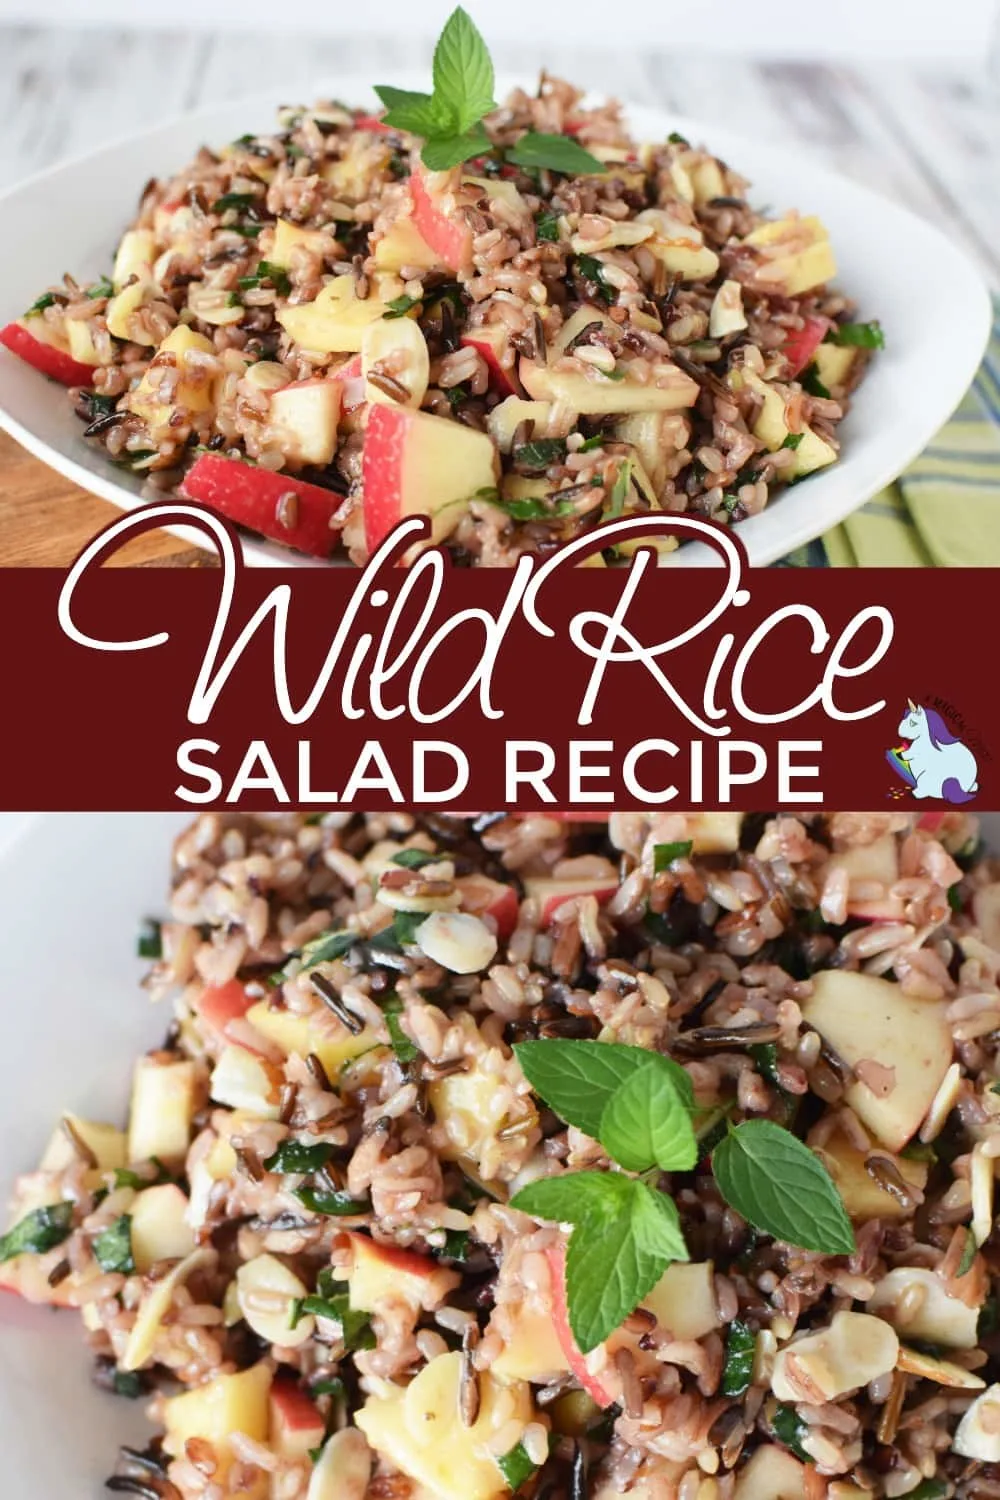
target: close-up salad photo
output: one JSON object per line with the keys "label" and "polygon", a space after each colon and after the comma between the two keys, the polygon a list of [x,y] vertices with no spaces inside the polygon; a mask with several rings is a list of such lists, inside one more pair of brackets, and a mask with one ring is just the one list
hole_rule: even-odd
{"label": "close-up salad photo", "polygon": [[[577,822],[568,815],[202,815],[196,819],[48,819],[6,858],[5,885],[62,846],[95,871],[86,895],[70,870],[47,883],[66,911],[65,938],[132,908],[137,931],[101,931],[96,955],[138,944],[142,990],[80,1042],[81,1059],[113,1056],[104,1108],[54,1096],[45,1073],[32,1081],[32,1113],[52,1114],[48,1145],[7,1118],[4,1169],[12,1176],[9,1227],[0,1242],[0,1284],[23,1301],[22,1329],[38,1360],[55,1322],[81,1325],[109,1491],[167,1500],[484,1500],[634,1496],[638,1500],[848,1500],[854,1496],[986,1500],[1000,1490],[1000,1271],[994,1227],[995,1165],[1000,1153],[1000,876],[994,818],[952,812],[858,814],[625,813]],[[51,998],[15,1045],[42,1048],[47,1019],[66,1025],[66,1003]],[[159,1040],[130,1058],[139,1008],[153,1001]],[[78,973],[82,998],[124,966],[101,959]],[[133,902],[160,880],[163,896],[141,919]],[[121,1436],[134,1405],[147,1421],[142,1438]],[[20,941],[29,973],[38,941],[29,921]],[[45,1380],[39,1378],[20,1398],[45,1407]]]}

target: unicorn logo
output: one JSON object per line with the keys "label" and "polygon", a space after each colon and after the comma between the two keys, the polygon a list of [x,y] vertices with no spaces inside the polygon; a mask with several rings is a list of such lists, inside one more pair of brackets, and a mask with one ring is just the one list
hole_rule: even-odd
{"label": "unicorn logo", "polygon": [[889,764],[910,789],[915,799],[934,798],[953,804],[970,802],[978,790],[976,756],[949,728],[942,716],[936,710],[916,705],[908,699],[908,709],[897,729],[903,743],[885,753]]}

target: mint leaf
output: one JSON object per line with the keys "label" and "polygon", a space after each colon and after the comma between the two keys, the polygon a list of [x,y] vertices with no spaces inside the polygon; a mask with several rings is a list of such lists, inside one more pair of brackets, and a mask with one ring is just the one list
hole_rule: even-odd
{"label": "mint leaf", "polygon": [[427,94],[398,89],[390,86],[376,86],[375,90],[386,109],[382,121],[393,128],[403,130],[424,137],[435,134],[443,125],[433,99]]}
{"label": "mint leaf", "polygon": [[731,1397],[742,1397],[750,1387],[755,1349],[755,1337],[747,1324],[735,1318],[727,1330],[726,1349],[721,1386],[721,1394]]}
{"label": "mint leaf", "polygon": [[652,1061],[621,1084],[605,1107],[601,1117],[599,1139],[610,1156],[629,1171],[643,1172],[655,1164],[663,1170],[691,1170],[698,1160],[698,1149],[689,1111],[679,1094],[673,1078]]}
{"label": "mint leaf", "polygon": [[878,320],[873,320],[866,323],[845,323],[832,330],[828,337],[830,342],[843,347],[857,347],[871,349],[886,347],[884,333]]}
{"label": "mint leaf", "polygon": [[800,1417],[792,1405],[780,1404],[775,1410],[771,1420],[771,1425],[775,1437],[803,1462],[812,1463],[810,1456],[802,1446],[802,1441],[809,1436],[810,1429],[808,1424]]}
{"label": "mint leaf", "polygon": [[310,1315],[325,1318],[340,1324],[346,1350],[371,1349],[375,1344],[375,1337],[370,1325],[369,1313],[350,1308],[348,1293],[342,1293],[331,1296],[316,1295],[296,1300],[292,1305],[289,1326],[294,1331],[303,1316]]}
{"label": "mint leaf", "polygon": [[693,840],[687,840],[654,845],[654,873],[660,873],[668,869],[675,860],[688,858],[691,854],[693,847]]}
{"label": "mint leaf", "polygon": [[434,136],[426,141],[421,153],[424,164],[432,171],[444,171],[491,149],[491,143],[482,126],[478,125],[474,129],[459,133]]}
{"label": "mint leaf", "polygon": [[133,1255],[131,1239],[131,1217],[127,1214],[121,1216],[92,1241],[93,1256],[104,1273],[120,1273],[127,1276],[133,1274],[136,1268]]}
{"label": "mint leaf", "polygon": [[495,83],[493,64],[486,43],[468,13],[460,6],[454,10],[446,23],[436,46],[433,61],[434,103],[441,119],[454,135],[462,135],[496,107],[493,95]]}
{"label": "mint leaf", "polygon": [[399,1062],[406,1064],[413,1062],[420,1056],[420,1051],[402,1029],[399,1018],[404,1009],[403,1001],[394,992],[382,1003],[382,1008],[394,1053]]}
{"label": "mint leaf", "polygon": [[528,131],[506,153],[507,159],[517,165],[527,168],[542,168],[570,175],[604,173],[608,170],[604,163],[583,148],[570,136],[534,132]]}
{"label": "mint leaf", "polygon": [[537,1470],[537,1466],[528,1455],[522,1443],[518,1443],[506,1453],[497,1457],[496,1461],[507,1486],[515,1494]]}
{"label": "mint leaf", "polygon": [[856,1247],[854,1232],[838,1190],[817,1156],[791,1133],[770,1120],[747,1121],[729,1132],[713,1153],[712,1164],[716,1182],[725,1200],[756,1228],[784,1242],[823,1254],[852,1254]]}
{"label": "mint leaf", "polygon": [[265,1171],[286,1174],[317,1172],[328,1163],[335,1153],[335,1148],[327,1142],[312,1143],[290,1139],[282,1142],[274,1153],[263,1164]]}
{"label": "mint leaf", "polygon": [[584,1354],[592,1350],[617,1329],[659,1280],[671,1261],[688,1259],[674,1202],[637,1180],[609,1173],[604,1180],[613,1187],[572,1232],[566,1256],[566,1292],[569,1323],[576,1343]]}
{"label": "mint leaf", "polygon": [[612,1095],[638,1069],[651,1063],[669,1075],[686,1106],[692,1109],[694,1102],[693,1085],[686,1071],[671,1059],[643,1048],[614,1043],[554,1040],[515,1043],[514,1051],[525,1075],[532,1087],[561,1118],[593,1138],[598,1140],[603,1112]]}
{"label": "mint leaf", "polygon": [[0,1238],[0,1264],[24,1253],[43,1254],[59,1245],[68,1238],[72,1230],[73,1205],[68,1201],[35,1209]]}
{"label": "mint leaf", "polygon": [[621,1186],[633,1180],[611,1172],[596,1171],[567,1172],[558,1176],[540,1179],[525,1186],[511,1198],[510,1205],[519,1211],[551,1222],[576,1224],[587,1221],[592,1214],[601,1214],[608,1202],[617,1202],[623,1190]]}
{"label": "mint leaf", "polygon": [[408,869],[419,870],[428,864],[433,863],[438,859],[437,855],[415,847],[409,847],[392,856],[391,863]]}
{"label": "mint leaf", "polygon": [[365,1214],[370,1208],[370,1203],[364,1199],[359,1200],[352,1198],[348,1192],[331,1190],[327,1191],[307,1186],[295,1189],[295,1196],[310,1212],[330,1216],[359,1216]]}

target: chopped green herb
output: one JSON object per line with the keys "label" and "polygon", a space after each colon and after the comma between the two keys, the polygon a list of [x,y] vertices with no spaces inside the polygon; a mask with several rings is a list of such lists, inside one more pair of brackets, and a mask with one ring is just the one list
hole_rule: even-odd
{"label": "chopped green herb", "polygon": [[963,909],[964,903],[961,891],[959,885],[954,885],[947,888],[947,900],[952,911],[959,914]]}
{"label": "chopped green herb", "polygon": [[45,293],[38,298],[27,310],[24,316],[27,317],[41,313],[46,309],[56,304],[57,299],[53,293]]}
{"label": "chopped green herb", "polygon": [[606,515],[612,519],[621,516],[631,487],[632,459],[625,459],[619,465],[610,495]]}
{"label": "chopped green herb", "polygon": [[369,1314],[350,1308],[347,1292],[333,1295],[317,1295],[295,1300],[293,1304],[290,1319],[290,1328],[294,1330],[303,1316],[310,1315],[327,1319],[340,1324],[345,1347],[349,1350],[369,1349],[375,1347],[375,1337],[371,1328]]}
{"label": "chopped green herb", "polygon": [[402,1029],[399,1018],[404,1008],[402,1000],[393,993],[382,1003],[382,1007],[394,1052],[398,1061],[405,1064],[415,1061],[421,1055],[419,1050]]}
{"label": "chopped green herb", "polygon": [[513,449],[512,458],[514,464],[524,469],[543,470],[553,464],[559,463],[566,455],[566,441],[560,438],[535,439]]}
{"label": "chopped green herb", "polygon": [[285,966],[270,977],[268,983],[273,986],[278,985],[291,976],[293,962],[298,961],[302,972],[321,963],[333,961],[347,954],[359,941],[358,934],[347,930],[326,932],[311,941],[296,953],[291,955]]}
{"label": "chopped green herb", "polygon": [[900,1500],[941,1500],[947,1495],[949,1487],[946,1482],[935,1479],[925,1479],[916,1488],[907,1492]]}
{"label": "chopped green herb", "polygon": [[803,389],[810,395],[823,399],[830,399],[830,392],[820,379],[815,364],[810,364],[800,377]]}
{"label": "chopped green herb", "polygon": [[968,1273],[972,1266],[976,1256],[978,1247],[976,1239],[971,1229],[966,1229],[966,1240],[958,1267],[955,1272],[955,1276],[960,1278]]}
{"label": "chopped green herb", "polygon": [[430,853],[418,848],[405,848],[391,858],[391,863],[412,870],[419,870],[427,865],[435,862],[440,857],[435,853]]}
{"label": "chopped green herb", "polygon": [[159,960],[162,956],[162,931],[160,922],[155,919],[144,919],[140,926],[136,947],[137,957],[148,960]]}
{"label": "chopped green herb", "polygon": [[449,404],[453,410],[462,404],[470,396],[471,390],[467,383],[457,385],[446,390],[445,394]]}
{"label": "chopped green herb", "polygon": [[555,515],[562,515],[572,512],[573,507],[568,501],[552,505],[547,498],[535,497],[526,497],[514,499],[504,499],[498,496],[492,501],[515,520],[522,521],[551,518]]}
{"label": "chopped green herb", "polygon": [[132,1249],[131,1234],[131,1217],[125,1213],[93,1240],[92,1247],[95,1259],[104,1273],[118,1273],[128,1276],[135,1272],[135,1263]]}
{"label": "chopped green herb", "polygon": [[721,1394],[730,1397],[742,1397],[751,1385],[756,1339],[747,1323],[735,1318],[729,1325],[726,1340],[726,1349],[721,1388]]}
{"label": "chopped green herb", "polygon": [[607,166],[570,136],[527,131],[506,153],[508,161],[525,168],[539,168],[574,176],[607,172]]}
{"label": "chopped green herb", "polygon": [[904,1159],[931,1163],[935,1162],[937,1158],[933,1143],[923,1143],[917,1140],[913,1140],[900,1150],[899,1155]]}
{"label": "chopped green herb", "polygon": [[536,228],[536,236],[539,241],[555,243],[560,240],[559,215],[548,211],[543,211],[537,215],[535,220]]}
{"label": "chopped green herb", "polygon": [[856,347],[868,349],[881,349],[885,347],[884,333],[878,320],[873,320],[866,323],[845,323],[832,330],[828,337],[830,342],[843,347]]}
{"label": "chopped green herb", "polygon": [[278,1148],[263,1164],[266,1171],[285,1174],[317,1172],[330,1161],[335,1153],[335,1148],[328,1143],[320,1142],[310,1144],[301,1140],[285,1139]]}
{"label": "chopped green herb", "polygon": [[0,1264],[24,1253],[43,1254],[64,1242],[72,1231],[73,1205],[67,1201],[34,1210],[0,1238]]}
{"label": "chopped green herb", "polygon": [[598,294],[605,303],[610,303],[614,300],[615,290],[604,280],[604,266],[595,257],[587,254],[577,254],[573,260],[573,265],[584,280],[595,287]]}
{"label": "chopped green herb", "polygon": [[594,451],[603,447],[609,442],[614,441],[614,439],[602,433],[597,433],[586,439],[576,452],[583,453]]}
{"label": "chopped green herb", "polygon": [[115,1189],[128,1188],[138,1191],[149,1187],[163,1185],[175,1180],[172,1175],[158,1158],[154,1157],[149,1160],[158,1168],[156,1178],[149,1179],[130,1169],[120,1168],[114,1170],[114,1183]]}
{"label": "chopped green herb", "polygon": [[671,144],[678,144],[686,147],[689,146],[689,141],[680,133],[676,131],[671,131],[666,140]]}
{"label": "chopped green herb", "polygon": [[253,193],[228,193],[221,196],[212,206],[212,213],[221,214],[231,210],[241,210],[257,203],[257,195]]}
{"label": "chopped green herb", "polygon": [[114,293],[114,287],[110,280],[106,277],[102,277],[89,287],[86,294],[89,300],[96,300],[104,298],[110,298]]}
{"label": "chopped green herb", "polygon": [[445,1243],[441,1253],[444,1258],[461,1263],[465,1262],[467,1258],[470,1239],[469,1231],[449,1230],[446,1234]]}
{"label": "chopped green herb", "polygon": [[332,1217],[346,1217],[359,1216],[369,1211],[370,1205],[366,1199],[355,1199],[346,1191],[324,1190],[307,1186],[303,1186],[294,1190],[295,1195],[310,1212]]}
{"label": "chopped green herb", "polygon": [[774,1084],[780,1087],[779,1077],[777,1072],[778,1060],[778,1052],[776,1044],[772,1042],[752,1045],[748,1050],[755,1063],[760,1074]]}
{"label": "chopped green herb", "polygon": [[692,852],[693,846],[693,840],[687,840],[654,845],[654,873],[660,873],[667,870],[676,860],[689,858]]}
{"label": "chopped green herb", "polygon": [[252,275],[240,278],[238,282],[239,289],[246,291],[259,288],[262,284],[269,281],[277,293],[284,296],[288,295],[291,289],[291,283],[287,271],[282,267],[263,260],[258,265],[256,272]]}
{"label": "chopped green herb", "polygon": [[536,1471],[537,1467],[528,1455],[522,1443],[518,1442],[516,1446],[503,1455],[497,1457],[496,1462],[506,1483],[512,1492],[516,1493]]}
{"label": "chopped green herb", "polygon": [[615,382],[620,382],[626,380],[626,372],[617,368],[609,370],[598,370],[598,373],[605,379]]}
{"label": "chopped green herb", "polygon": [[340,1379],[335,1377],[316,1381],[310,1387],[310,1393],[315,1396],[328,1395],[341,1399],[346,1393],[344,1382]]}
{"label": "chopped green herb", "polygon": [[788,432],[781,445],[781,449],[786,449],[797,450],[803,440],[805,434],[801,432],[797,433]]}
{"label": "chopped green herb", "polygon": [[148,1394],[148,1385],[142,1374],[138,1372],[115,1370],[113,1377],[113,1393],[121,1397],[132,1400],[137,1400]]}
{"label": "chopped green herb", "polygon": [[392,299],[387,305],[389,310],[382,315],[384,320],[398,319],[406,315],[415,307],[419,305],[421,299],[404,294]]}
{"label": "chopped green herb", "polygon": [[249,225],[226,225],[226,231],[235,233],[247,239],[256,239],[264,226],[251,224]]}
{"label": "chopped green herb", "polygon": [[798,1415],[793,1406],[781,1404],[775,1409],[771,1422],[773,1432],[780,1442],[790,1449],[795,1456],[805,1463],[813,1462],[801,1444],[809,1434],[809,1426]]}

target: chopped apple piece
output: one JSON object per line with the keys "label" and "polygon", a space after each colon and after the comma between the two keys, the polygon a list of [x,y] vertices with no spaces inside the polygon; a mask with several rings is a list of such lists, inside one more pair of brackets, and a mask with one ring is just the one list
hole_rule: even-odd
{"label": "chopped apple piece", "polygon": [[546,877],[529,877],[524,883],[526,895],[539,903],[541,925],[546,926],[551,922],[557,910],[570,900],[589,895],[595,896],[599,904],[609,900],[618,890],[618,880],[611,876],[587,879],[582,877],[558,879]]}
{"label": "chopped apple piece", "polygon": [[644,249],[661,260],[669,271],[687,281],[710,280],[719,268],[719,256],[704,244],[703,234],[698,228],[675,218],[663,209],[645,209],[636,216],[637,223],[651,226],[654,231],[653,237],[645,241]]}
{"label": "chopped apple piece", "polygon": [[437,191],[436,180],[419,168],[408,181],[413,202],[413,222],[425,242],[446,267],[458,273],[472,264],[472,231],[465,218],[457,209],[451,194],[442,195]]}
{"label": "chopped apple piece", "polygon": [[321,1023],[285,1010],[271,1009],[266,1001],[259,1001],[247,1013],[246,1020],[287,1056],[296,1055],[305,1059],[311,1052],[317,1055],[329,1077],[335,1080],[345,1063],[380,1044],[380,1038],[372,1029],[366,1028],[355,1037],[330,1014],[329,1024],[325,1015]]}
{"label": "chopped apple piece", "polygon": [[[425,336],[415,320],[405,316],[373,323],[365,332],[361,349],[362,371],[365,383],[365,398],[368,402],[419,408],[426,393],[430,377],[430,358]],[[379,375],[389,378],[405,392],[405,398],[392,395],[377,379]]]}
{"label": "chopped apple piece", "polygon": [[125,232],[119,244],[112,275],[112,283],[116,290],[121,290],[135,275],[141,282],[151,278],[152,265],[156,257],[156,245],[154,233],[149,230],[133,229]]}
{"label": "chopped apple piece", "polygon": [[816,348],[813,358],[819,380],[831,392],[846,385],[858,351],[853,347],[824,342]]}
{"label": "chopped apple piece", "polygon": [[739,1473],[734,1494],[734,1500],[806,1500],[807,1467],[786,1450],[777,1445],[767,1444],[757,1449]]}
{"label": "chopped apple piece", "polygon": [[693,186],[695,204],[700,207],[714,199],[726,195],[726,184],[722,169],[716,159],[709,157],[703,157],[687,165],[687,170]]}
{"label": "chopped apple piece", "polygon": [[374,262],[380,270],[399,272],[405,267],[421,270],[432,270],[444,267],[439,255],[428,245],[411,219],[404,216],[394,222],[383,237],[374,245]]}
{"label": "chopped apple piece", "polygon": [[294,1304],[308,1296],[308,1289],[298,1276],[273,1254],[261,1254],[241,1265],[236,1275],[237,1297],[241,1315],[250,1328],[274,1350],[301,1346],[311,1338],[315,1330],[315,1318],[310,1315],[301,1317],[293,1330],[291,1323]]}
{"label": "chopped apple piece", "polygon": [[134,316],[146,299],[152,287],[151,280],[131,282],[115,295],[108,304],[106,315],[108,330],[114,337],[142,345],[156,346],[156,335],[143,328],[141,324],[133,321]]}
{"label": "chopped apple piece", "polygon": [[651,1292],[643,1299],[642,1306],[655,1314],[659,1325],[677,1340],[697,1340],[720,1326],[715,1294],[713,1262],[676,1262],[670,1265]]}
{"label": "chopped apple piece", "polygon": [[157,1262],[184,1259],[196,1249],[193,1230],[187,1221],[189,1200],[175,1183],[154,1186],[139,1192],[130,1207],[132,1251],[139,1273],[145,1273]]}
{"label": "chopped apple piece", "polygon": [[524,1382],[500,1383],[487,1370],[479,1375],[480,1405],[475,1422],[467,1426],[461,1421],[459,1397],[463,1356],[458,1352],[448,1352],[432,1359],[404,1391],[386,1386],[385,1394],[370,1396],[355,1419],[372,1447],[408,1477],[431,1490],[437,1500],[493,1500],[508,1489],[489,1445],[501,1426],[520,1421],[527,1425],[533,1414],[529,1388]]}
{"label": "chopped apple piece", "polygon": [[260,1119],[277,1120],[280,1113],[279,1097],[280,1078],[277,1070],[262,1057],[256,1055],[242,1046],[229,1044],[221,1051],[211,1077],[210,1088],[212,1100],[233,1109],[245,1110]]}
{"label": "chopped apple piece", "polygon": [[441,542],[455,529],[475,494],[482,489],[492,489],[497,483],[497,455],[490,437],[446,418],[395,406],[376,405],[370,411],[363,452],[363,500],[367,548],[371,555],[398,522],[414,515],[425,515],[431,519],[431,544]]}
{"label": "chopped apple piece", "polygon": [[62,1172],[78,1157],[71,1137],[76,1137],[95,1156],[97,1172],[109,1172],[126,1166],[126,1132],[110,1124],[86,1120],[67,1111],[63,1117],[67,1128],[58,1125],[48,1144],[40,1164],[40,1170],[44,1172]]}
{"label": "chopped apple piece", "polygon": [[478,873],[458,878],[456,884],[461,896],[461,910],[483,917],[492,918],[499,938],[505,942],[516,927],[519,913],[518,893],[514,887]]}
{"label": "chopped apple piece", "polygon": [[506,331],[501,325],[485,325],[469,330],[460,337],[462,346],[475,348],[484,360],[489,370],[491,386],[504,397],[515,395],[517,388],[514,374],[515,356]]}
{"label": "chopped apple piece", "polygon": [[515,433],[522,423],[531,422],[539,429],[544,429],[553,410],[549,402],[526,401],[516,396],[510,396],[495,407],[487,416],[487,430],[502,454],[511,452]]}
{"label": "chopped apple piece", "polygon": [[747,235],[742,243],[756,247],[774,245],[784,240],[789,241],[787,253],[764,261],[768,283],[777,282],[785,296],[794,297],[826,283],[834,278],[837,272],[836,262],[826,229],[818,218],[790,216],[763,224]]}
{"label": "chopped apple piece", "polygon": [[0,343],[16,356],[48,377],[68,386],[90,387],[93,383],[93,367],[73,357],[66,344],[47,321],[39,315],[9,324],[0,331]]}
{"label": "chopped apple piece", "polygon": [[[189,1440],[200,1439],[211,1444],[219,1463],[212,1480],[224,1479],[235,1460],[231,1439],[237,1434],[242,1434],[256,1442],[268,1442],[270,1417],[269,1400],[273,1377],[270,1366],[263,1362],[237,1373],[221,1375],[183,1394],[169,1398],[163,1403],[164,1449],[172,1457],[181,1457]],[[262,1484],[247,1492],[249,1500],[267,1492],[267,1482],[264,1478]]]}
{"label": "chopped apple piece", "polygon": [[[881,1142],[893,1152],[901,1150],[921,1125],[952,1060],[953,1043],[944,1002],[911,998],[895,983],[868,975],[840,970],[822,970],[814,976],[812,997],[803,1002],[803,1016],[858,1075],[846,1092],[847,1102]],[[877,1063],[888,1087],[877,1090],[863,1080],[865,1062]]]}
{"label": "chopped apple piece", "polygon": [[454,1074],[428,1084],[428,1099],[444,1140],[440,1154],[447,1160],[466,1160],[476,1164],[483,1147],[491,1141],[504,1120],[507,1106],[493,1076],[471,1066],[468,1071]]}
{"label": "chopped apple piece", "polygon": [[277,312],[277,318],[291,338],[302,348],[321,353],[360,353],[365,330],[385,315],[390,301],[401,294],[403,284],[396,276],[376,275],[367,298],[357,298],[354,277],[346,274],[336,277],[325,285],[313,302],[284,307]]}
{"label": "chopped apple piece", "polygon": [[603,376],[555,370],[522,358],[518,367],[522,384],[535,401],[560,402],[568,409],[584,415],[608,414],[655,410],[676,410],[693,406],[699,393],[698,384],[675,365],[664,362],[653,365],[651,383],[643,384],[626,378],[615,382]]}
{"label": "chopped apple piece", "polygon": [[328,558],[338,539],[339,527],[337,517],[342,501],[338,493],[289,474],[274,472],[258,466],[210,452],[202,452],[185,476],[180,492],[183,497],[201,502],[231,520],[301,551],[322,558]]}
{"label": "chopped apple piece", "polygon": [[335,1276],[348,1279],[350,1307],[362,1311],[375,1312],[388,1302],[404,1302],[412,1308],[434,1311],[460,1282],[459,1274],[428,1257],[396,1246],[380,1243],[363,1234],[351,1232],[346,1235],[352,1251],[351,1264],[346,1270],[342,1267],[334,1271]]}
{"label": "chopped apple piece", "polygon": [[188,1150],[196,1101],[196,1077],[194,1064],[187,1060],[167,1060],[162,1053],[139,1059],[134,1073],[128,1136],[128,1159],[133,1162],[143,1162],[156,1157],[169,1164],[183,1160]]}
{"label": "chopped apple piece", "polygon": [[621,331],[608,315],[590,304],[584,304],[566,320],[552,342],[552,350],[559,355],[565,354],[569,345],[587,328],[595,324],[618,339]]}
{"label": "chopped apple piece", "polygon": [[296,1459],[303,1458],[323,1444],[326,1430],[325,1420],[315,1403],[295,1380],[280,1376],[273,1383],[270,1394],[270,1444],[284,1457]]}
{"label": "chopped apple piece", "polygon": [[771,1382],[773,1392],[781,1401],[817,1404],[835,1400],[894,1370],[899,1352],[899,1339],[889,1323],[869,1314],[842,1311],[834,1315],[829,1325],[790,1342],[775,1357]]}
{"label": "chopped apple piece", "polygon": [[739,850],[743,813],[715,812],[688,814],[688,828],[692,841],[692,854],[699,855],[735,852]]}
{"label": "chopped apple piece", "polygon": [[336,379],[316,378],[285,385],[271,396],[268,424],[269,435],[278,441],[289,467],[313,466],[324,467],[331,462],[337,445],[337,430],[341,408],[342,386]]}
{"label": "chopped apple piece", "polygon": [[509,1305],[508,1312],[514,1322],[507,1332],[503,1349],[491,1365],[492,1373],[503,1379],[519,1379],[537,1383],[547,1383],[570,1370],[570,1364],[557,1332],[551,1312],[528,1307],[524,1302]]}
{"label": "chopped apple piece", "polygon": [[[910,1217],[912,1210],[891,1193],[882,1188],[865,1168],[866,1154],[855,1147],[839,1130],[820,1145],[812,1147],[827,1169],[843,1199],[846,1210],[852,1219],[859,1221],[874,1219],[904,1219]],[[922,1191],[927,1183],[928,1163],[890,1155],[888,1159],[905,1183]]]}
{"label": "chopped apple piece", "polygon": [[[785,399],[777,387],[768,384],[757,374],[744,368],[730,373],[729,384],[736,391],[748,386],[763,402],[753,424],[754,434],[772,453],[781,449],[791,435],[786,418]],[[806,425],[796,435],[799,441],[794,451],[794,462],[791,466],[792,477],[798,478],[836,461],[838,455],[835,449]]]}
{"label": "chopped apple piece", "polygon": [[227,1028],[230,1023],[243,1018],[253,1003],[242,984],[235,978],[220,986],[207,986],[194,1004],[195,1012],[216,1043],[223,1044],[228,1040]]}
{"label": "chopped apple piece", "polygon": [[715,295],[710,313],[709,334],[710,339],[720,339],[744,329],[748,326],[742,302],[742,286],[737,280],[725,280]]}
{"label": "chopped apple piece", "polygon": [[122,1369],[129,1371],[140,1369],[149,1362],[153,1355],[159,1330],[170,1309],[174,1293],[193,1273],[214,1260],[214,1253],[206,1249],[198,1249],[178,1264],[167,1276],[154,1282],[141,1302],[120,1363]]}
{"label": "chopped apple piece", "polygon": [[[197,413],[210,411],[214,403],[213,382],[204,376],[193,356],[201,355],[214,356],[214,349],[209,339],[184,325],[179,325],[163,341],[136,389],[125,398],[127,407],[144,420],[152,438],[158,442],[176,430],[170,426],[174,413],[182,408]],[[172,400],[166,401],[159,396],[159,383],[162,378],[164,366],[176,366],[180,372],[180,378]]]}
{"label": "chopped apple piece", "polygon": [[91,368],[99,366],[105,363],[94,345],[91,320],[85,319],[66,318],[64,324],[70,354],[73,359]]}
{"label": "chopped apple piece", "polygon": [[[933,1271],[920,1267],[896,1267],[877,1282],[874,1294],[866,1304],[867,1308],[892,1322],[904,1339],[910,1342],[918,1340],[953,1348],[970,1349],[976,1346],[980,1307],[968,1304],[959,1297],[949,1295],[945,1281]],[[904,1295],[906,1299],[903,1321],[894,1315]]]}
{"label": "chopped apple piece", "polygon": [[323,231],[307,229],[283,219],[277,219],[271,249],[267,257],[268,262],[287,270],[291,264],[293,251],[299,247],[315,252],[322,253],[329,241],[329,235]]}

